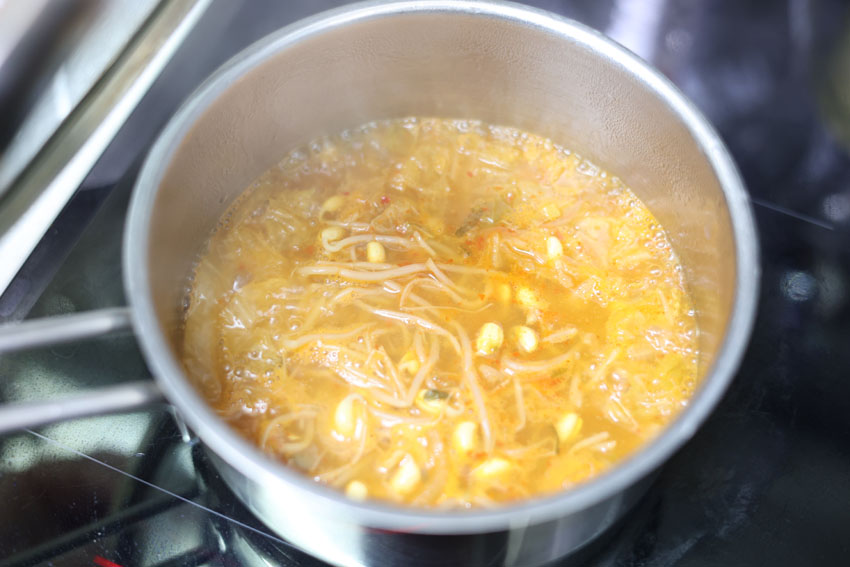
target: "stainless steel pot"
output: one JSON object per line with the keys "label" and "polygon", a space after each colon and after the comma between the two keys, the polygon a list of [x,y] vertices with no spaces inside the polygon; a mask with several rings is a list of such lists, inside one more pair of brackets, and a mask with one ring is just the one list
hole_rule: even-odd
{"label": "stainless steel pot", "polygon": [[[664,77],[626,50],[593,30],[553,15],[512,4],[439,0],[357,4],[314,17],[279,31],[245,50],[217,71],[176,114],[151,151],[138,179],[127,223],[124,257],[125,283],[133,326],[159,387],[207,447],[228,485],[272,530],[321,559],[340,565],[539,565],[575,551],[608,528],[643,493],[654,471],[696,431],[726,389],[745,347],[755,311],[758,274],[756,235],[746,193],[723,143],[699,113]],[[269,459],[217,418],[186,379],[178,355],[182,307],[192,264],[220,216],[245,187],[291,148],[315,137],[371,120],[409,115],[460,117],[519,127],[552,138],[618,175],[642,198],[666,229],[683,265],[699,320],[702,384],[688,407],[662,435],[620,466],[587,484],[555,496],[491,510],[437,512],[350,501]],[[110,312],[105,320],[98,315],[72,317],[59,322],[35,322],[0,331],[0,349],[79,336],[81,325],[113,327],[126,323],[128,312]],[[134,385],[141,401],[156,397],[149,387]]]}

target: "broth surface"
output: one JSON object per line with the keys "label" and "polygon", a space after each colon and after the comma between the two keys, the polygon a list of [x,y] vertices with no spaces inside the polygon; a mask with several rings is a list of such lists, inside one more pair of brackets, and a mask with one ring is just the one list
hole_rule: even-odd
{"label": "broth surface", "polygon": [[559,491],[599,474],[646,443],[685,406],[697,382],[697,328],[680,267],[662,228],[643,204],[619,180],[550,141],[519,130],[468,121],[411,118],[373,123],[320,139],[293,152],[265,174],[232,207],[198,262],[185,319],[182,363],[209,403],[235,430],[274,457],[315,480],[342,489],[353,499],[373,498],[426,507],[463,508],[492,505]]}

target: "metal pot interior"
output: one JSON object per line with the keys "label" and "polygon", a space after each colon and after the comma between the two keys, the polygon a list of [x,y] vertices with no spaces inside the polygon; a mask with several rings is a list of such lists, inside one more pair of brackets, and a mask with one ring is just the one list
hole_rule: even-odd
{"label": "metal pot interior", "polygon": [[[636,482],[690,435],[716,401],[731,376],[749,329],[755,292],[755,242],[746,199],[733,166],[718,139],[669,84],[626,51],[584,27],[537,12],[505,5],[442,2],[363,6],[344,10],[269,37],[231,61],[195,94],[164,133],[143,170],[131,210],[125,259],[128,292],[137,314],[137,329],[149,360],[166,393],[207,444],[240,473],[263,483],[277,477],[268,466],[257,472],[241,461],[245,448],[219,424],[188,385],[178,362],[179,327],[187,282],[196,257],[227,207],[254,179],[294,147],[318,136],[377,119],[416,115],[474,119],[518,127],[553,139],[619,176],[646,203],[666,229],[684,267],[700,325],[702,391],[674,427],[681,428],[650,455],[642,452],[632,460],[645,462],[623,473],[618,481],[597,493],[586,492],[585,502],[598,501],[614,488]],[[450,531],[475,531],[488,525],[466,526],[460,522],[445,524]],[[503,518],[488,527],[506,526]],[[580,498],[569,506],[581,508]],[[570,512],[565,503],[559,513]]]}

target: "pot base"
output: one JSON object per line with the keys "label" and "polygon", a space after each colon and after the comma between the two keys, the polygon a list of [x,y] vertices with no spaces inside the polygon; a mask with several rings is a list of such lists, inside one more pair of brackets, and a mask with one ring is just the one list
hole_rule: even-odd
{"label": "pot base", "polygon": [[568,557],[574,557],[576,561],[599,548],[592,545],[613,528],[635,505],[651,485],[658,473],[652,473],[626,490],[575,515],[543,523],[523,525],[520,518],[510,530],[468,534],[420,534],[371,528],[353,522],[351,518],[317,516],[309,501],[302,501],[282,485],[277,490],[254,484],[211,451],[205,448],[207,458],[216,468],[225,484],[269,529],[303,551],[328,563],[345,567],[379,566],[384,567],[433,567],[437,566],[478,567],[535,567]]}

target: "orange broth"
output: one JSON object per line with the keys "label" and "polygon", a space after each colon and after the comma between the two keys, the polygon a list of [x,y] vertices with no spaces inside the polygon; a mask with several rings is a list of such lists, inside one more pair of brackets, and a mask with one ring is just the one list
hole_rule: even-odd
{"label": "orange broth", "polygon": [[343,490],[353,499],[372,498],[421,507],[464,508],[495,505],[559,491],[596,476],[643,446],[686,405],[697,383],[697,327],[680,266],[661,226],[635,195],[616,178],[551,141],[523,131],[471,121],[410,118],[372,123],[315,141],[292,152],[265,174],[232,206],[197,264],[185,319],[183,361],[188,373],[213,408],[237,431],[272,456],[317,481]]}

